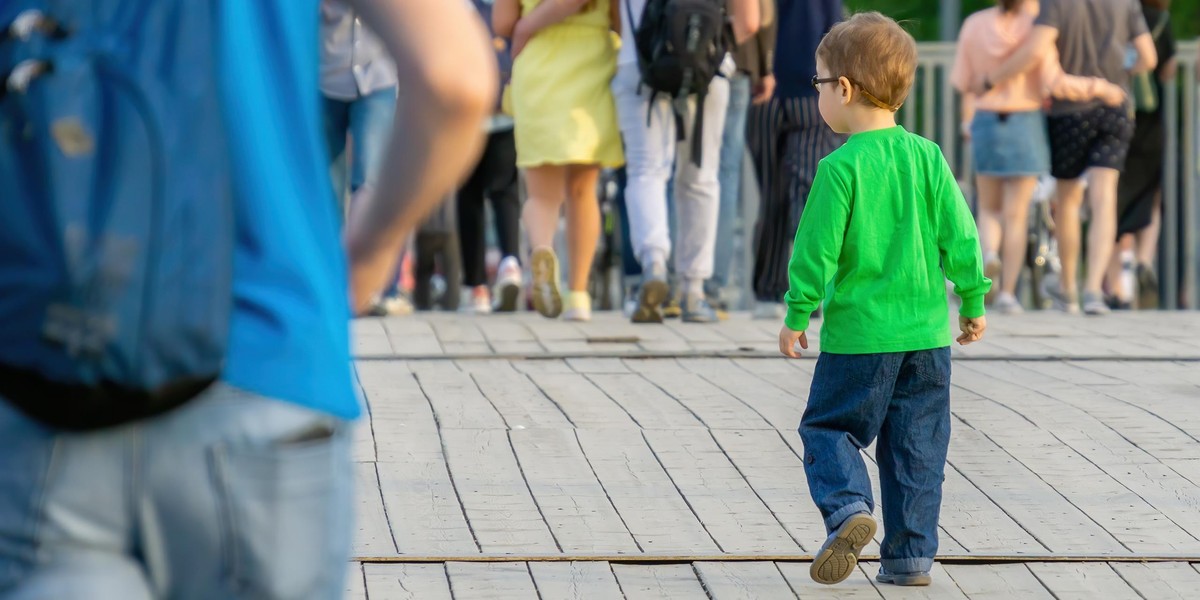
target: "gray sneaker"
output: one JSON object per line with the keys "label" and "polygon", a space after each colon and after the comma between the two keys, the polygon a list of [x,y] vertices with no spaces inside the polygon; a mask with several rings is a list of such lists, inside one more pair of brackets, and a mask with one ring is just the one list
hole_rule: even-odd
{"label": "gray sneaker", "polygon": [[889,584],[900,586],[926,586],[931,585],[932,581],[930,573],[926,571],[920,572],[896,573],[891,573],[881,568],[876,577],[876,581],[880,583]]}
{"label": "gray sneaker", "polygon": [[716,310],[710,305],[706,298],[689,296],[685,295],[681,303],[682,311],[682,321],[688,323],[714,323],[718,321],[719,317]]}
{"label": "gray sneaker", "polygon": [[1094,292],[1084,292],[1082,306],[1084,314],[1095,316],[1102,316],[1110,314],[1111,310],[1105,301],[1102,295]]}
{"label": "gray sneaker", "polygon": [[638,292],[638,302],[631,318],[632,323],[662,323],[664,318],[663,311],[663,305],[670,293],[670,289],[666,279],[666,271],[664,266],[653,266],[644,272],[643,281]]}
{"label": "gray sneaker", "polygon": [[1053,303],[1054,308],[1070,314],[1079,314],[1080,310],[1079,303],[1074,299],[1069,297],[1062,292],[1058,277],[1047,276],[1043,279],[1041,287],[1042,295],[1051,299]]}
{"label": "gray sneaker", "polygon": [[1003,315],[1017,315],[1022,314],[1024,310],[1019,301],[1011,294],[1000,292],[997,296],[990,310]]}

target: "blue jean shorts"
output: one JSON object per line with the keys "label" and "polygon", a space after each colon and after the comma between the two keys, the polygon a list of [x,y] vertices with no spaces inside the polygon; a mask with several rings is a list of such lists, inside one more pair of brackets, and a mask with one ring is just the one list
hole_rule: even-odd
{"label": "blue jean shorts", "polygon": [[986,111],[977,111],[971,124],[972,149],[976,174],[1003,177],[1043,175],[1050,170],[1050,152],[1045,117],[1042,112],[1036,111],[1001,113]]}

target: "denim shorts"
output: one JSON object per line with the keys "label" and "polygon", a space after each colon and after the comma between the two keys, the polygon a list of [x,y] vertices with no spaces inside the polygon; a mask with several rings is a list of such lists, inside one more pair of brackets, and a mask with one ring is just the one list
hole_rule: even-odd
{"label": "denim shorts", "polygon": [[1040,110],[1022,112],[1002,113],[987,111],[977,111],[971,124],[972,149],[976,174],[1002,177],[1021,176],[1035,176],[1047,173],[1050,169],[1050,155],[1045,116]]}

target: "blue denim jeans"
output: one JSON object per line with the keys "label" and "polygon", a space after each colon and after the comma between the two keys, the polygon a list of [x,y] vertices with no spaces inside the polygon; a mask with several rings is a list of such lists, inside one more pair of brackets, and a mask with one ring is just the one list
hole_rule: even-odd
{"label": "blue denim jeans", "polygon": [[[391,133],[396,104],[396,87],[389,87],[349,101],[323,97],[323,121],[326,141],[331,162],[331,176],[337,198],[341,201],[365,184],[374,181]],[[349,167],[346,153],[348,132],[353,142]],[[347,181],[347,168],[350,176]]]}
{"label": "blue denim jeans", "polygon": [[706,287],[711,295],[730,284],[730,274],[733,258],[733,247],[734,225],[738,215],[742,170],[746,144],[746,126],[751,93],[751,85],[749,77],[741,72],[730,78],[730,97],[722,141],[719,170],[720,192],[720,201],[713,274]]}
{"label": "blue denim jeans", "polygon": [[144,599],[271,598],[340,599],[352,544],[353,480],[348,423],[329,416],[220,384],[176,411],[140,422],[89,433],[58,432],[31,421],[0,398],[0,599],[19,600],[49,598]]}
{"label": "blue denim jeans", "polygon": [[849,516],[858,512],[875,512],[868,470],[859,451],[876,441],[876,456],[879,470],[885,535],[881,547],[881,566],[890,572],[929,571],[938,548],[938,524],[946,459],[950,435],[950,351],[949,347],[923,351],[859,355],[819,354],[808,403],[799,430],[803,442],[805,469],[810,491],[830,533]]}

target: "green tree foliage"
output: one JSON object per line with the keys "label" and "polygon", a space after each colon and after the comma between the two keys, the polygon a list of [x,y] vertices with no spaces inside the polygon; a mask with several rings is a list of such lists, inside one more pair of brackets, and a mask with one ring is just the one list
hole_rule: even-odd
{"label": "green tree foliage", "polygon": [[[939,35],[939,0],[846,0],[846,5],[851,12],[879,11],[903,22],[907,29],[919,40],[937,40]],[[1200,31],[1200,0],[1172,0],[1170,8],[1174,31],[1178,39],[1193,39]],[[994,4],[988,0],[961,0],[961,13],[963,17]]]}

